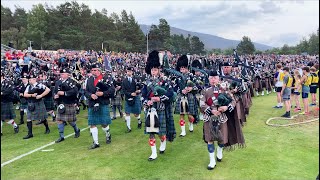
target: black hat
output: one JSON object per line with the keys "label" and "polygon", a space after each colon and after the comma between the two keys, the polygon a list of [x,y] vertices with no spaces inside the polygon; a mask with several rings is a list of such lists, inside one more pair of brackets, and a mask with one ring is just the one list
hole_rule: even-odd
{"label": "black hat", "polygon": [[196,59],[196,60],[193,61],[191,65],[193,67],[200,69],[202,69],[202,65],[200,61]]}
{"label": "black hat", "polygon": [[102,69],[102,65],[99,63],[96,62],[91,64],[91,70],[93,68],[97,68]]}
{"label": "black hat", "polygon": [[215,70],[213,70],[209,72],[209,76],[219,76],[218,72]]}
{"label": "black hat", "polygon": [[232,66],[230,62],[224,62],[222,66]]}
{"label": "black hat", "polygon": [[129,66],[125,69],[132,71],[134,70],[133,67]]}
{"label": "black hat", "polygon": [[185,55],[181,55],[183,56],[179,57],[177,63],[176,68],[177,72],[178,70],[179,72],[181,67],[185,67],[188,68],[188,57]]}
{"label": "black hat", "polygon": [[70,74],[71,73],[69,69],[70,68],[64,68],[60,70],[60,73],[69,73]]}
{"label": "black hat", "polygon": [[151,52],[151,54],[150,52],[148,57],[147,60],[145,70],[145,71],[147,74],[151,74],[151,69],[154,68],[159,68],[161,66],[159,58],[159,52],[155,50]]}
{"label": "black hat", "polygon": [[20,77],[23,78],[29,79],[29,75],[25,74],[24,74]]}
{"label": "black hat", "polygon": [[238,67],[238,64],[233,64],[232,67]]}

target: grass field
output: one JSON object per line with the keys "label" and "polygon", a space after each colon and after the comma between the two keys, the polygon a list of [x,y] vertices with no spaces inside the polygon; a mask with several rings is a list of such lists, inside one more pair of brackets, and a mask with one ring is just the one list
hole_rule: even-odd
{"label": "grass field", "polygon": [[[133,132],[125,134],[126,127],[125,122],[121,119],[114,120],[111,126],[112,141],[110,145],[105,144],[105,135],[99,126],[99,138],[100,148],[93,150],[86,149],[93,143],[88,129],[81,132],[81,137],[75,140],[72,136],[61,143],[50,146],[44,149],[54,151],[38,151],[1,167],[1,179],[5,180],[24,179],[97,179],[315,179],[319,172],[319,121],[297,126],[285,127],[274,127],[268,126],[264,123],[268,118],[282,115],[285,109],[272,109],[275,104],[275,94],[272,95],[254,98],[252,107],[243,130],[246,142],[246,148],[229,151],[224,151],[223,161],[217,164],[216,168],[211,172],[206,169],[209,162],[209,158],[206,145],[202,139],[202,122],[196,126],[192,134],[187,131],[187,136],[183,138],[177,137],[173,143],[167,143],[167,148],[165,154],[158,154],[158,158],[151,162],[147,160],[151,153],[148,143],[148,136],[143,134],[143,129],[137,129],[137,120],[132,121]],[[27,134],[26,125],[21,126],[19,134],[13,134],[12,126],[4,124],[3,129],[4,136],[1,137],[1,164],[18,156],[52,142],[58,138],[58,130],[56,124],[50,122],[51,134],[44,135],[44,125],[34,126],[34,138],[25,141],[21,138]],[[82,111],[78,117],[78,126],[82,129],[87,127],[86,111]],[[73,133],[73,128],[69,124],[65,129],[65,135]],[[175,124],[178,136],[180,132],[178,118],[176,115]],[[157,149],[161,141],[157,138]],[[19,113],[15,121],[19,121]]]}

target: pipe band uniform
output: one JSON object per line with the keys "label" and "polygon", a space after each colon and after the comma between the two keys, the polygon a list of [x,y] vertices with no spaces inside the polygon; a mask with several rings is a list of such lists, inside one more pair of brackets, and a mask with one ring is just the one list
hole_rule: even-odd
{"label": "pipe band uniform", "polygon": [[165,153],[167,141],[172,142],[176,135],[174,124],[173,114],[172,110],[172,106],[174,94],[170,79],[165,76],[160,76],[160,70],[163,63],[163,57],[158,51],[154,50],[148,56],[146,65],[145,70],[148,75],[145,82],[142,90],[143,104],[145,108],[145,133],[149,135],[149,144],[151,148],[152,155],[147,160],[152,161],[157,158],[156,140],[155,135],[158,135],[160,139],[160,145],[159,150],[161,155]]}

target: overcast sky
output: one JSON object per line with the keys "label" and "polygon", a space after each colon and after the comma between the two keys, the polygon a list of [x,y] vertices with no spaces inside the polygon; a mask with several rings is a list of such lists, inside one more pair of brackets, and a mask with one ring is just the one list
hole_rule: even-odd
{"label": "overcast sky", "polygon": [[[105,7],[108,11],[110,15],[113,11],[119,14],[124,8],[128,12],[132,12],[139,24],[158,24],[160,18],[166,19],[170,26],[176,27],[186,30],[215,35],[228,39],[241,40],[243,36],[249,36],[252,41],[276,47],[279,47],[285,44],[292,45],[296,45],[304,37],[308,37],[312,32],[316,32],[319,26],[319,1],[313,1],[309,0],[305,1],[245,1],[122,1],[101,1],[88,0],[86,1],[76,1],[80,4],[84,3],[89,6],[92,10],[96,9],[100,11]],[[14,10],[14,5],[18,5],[25,8],[26,10],[30,10],[34,4],[42,3],[46,3],[55,7],[60,4],[67,2],[66,0],[62,1],[55,1],[51,0],[47,1],[27,0],[2,0],[1,4]]]}

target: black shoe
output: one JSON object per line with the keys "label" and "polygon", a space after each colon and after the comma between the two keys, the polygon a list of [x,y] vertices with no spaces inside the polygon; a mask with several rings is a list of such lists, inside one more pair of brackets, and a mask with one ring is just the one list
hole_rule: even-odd
{"label": "black shoe", "polygon": [[159,151],[160,154],[164,154],[165,151]]}
{"label": "black shoe", "polygon": [[59,139],[55,141],[55,143],[59,143],[65,140],[63,137],[60,137]]}
{"label": "black shoe", "polygon": [[52,121],[55,122],[56,121],[56,117],[52,117]]}
{"label": "black shoe", "polygon": [[15,134],[19,132],[19,126],[18,126],[14,128],[14,130]]}
{"label": "black shoe", "polygon": [[285,114],[280,117],[290,118],[290,114],[289,113],[285,113]]}
{"label": "black shoe", "polygon": [[50,129],[46,129],[45,133],[43,134],[49,134],[50,133]]}
{"label": "black shoe", "polygon": [[93,143],[89,148],[90,149],[95,149],[100,147],[100,145],[98,144]]}
{"label": "black shoe", "polygon": [[22,121],[17,125],[21,125],[24,124],[24,121]]}
{"label": "black shoe", "polygon": [[216,160],[217,158],[217,162],[221,162],[222,160],[223,159],[219,159],[217,156]]}
{"label": "black shoe", "polygon": [[123,113],[120,113],[120,118],[123,118]]}
{"label": "black shoe", "polygon": [[74,138],[76,138],[80,137],[80,130],[79,128],[77,132],[75,132],[75,134]]}
{"label": "black shoe", "polygon": [[83,107],[83,110],[86,110],[87,106],[85,104]]}
{"label": "black shoe", "polygon": [[110,144],[111,142],[111,136],[110,134],[107,138],[106,136],[106,144]]}
{"label": "black shoe", "polygon": [[34,125],[39,125],[43,123],[43,121],[41,120],[39,121]]}
{"label": "black shoe", "polygon": [[153,161],[157,159],[149,158],[148,157],[148,161]]}
{"label": "black shoe", "polygon": [[22,138],[24,139],[28,139],[33,137],[33,134],[29,134],[26,136]]}
{"label": "black shoe", "polygon": [[127,128],[126,133],[130,133],[131,131],[131,129]]}
{"label": "black shoe", "polygon": [[1,136],[3,136],[3,133],[1,133]]}
{"label": "black shoe", "polygon": [[142,122],[138,123],[138,129],[141,129],[142,127]]}
{"label": "black shoe", "polygon": [[193,131],[194,130],[190,130],[188,131],[192,133]]}
{"label": "black shoe", "polygon": [[212,167],[208,166],[207,168],[208,170],[212,170],[216,167]]}
{"label": "black shoe", "polygon": [[66,126],[68,125],[66,121],[63,121],[65,127]]}
{"label": "black shoe", "polygon": [[112,120],[115,120],[116,118],[117,117],[112,117]]}

